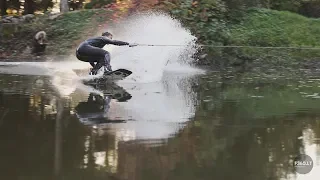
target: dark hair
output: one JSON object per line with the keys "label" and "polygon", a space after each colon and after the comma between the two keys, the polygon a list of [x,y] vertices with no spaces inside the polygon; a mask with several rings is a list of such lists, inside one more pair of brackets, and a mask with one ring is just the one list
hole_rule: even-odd
{"label": "dark hair", "polygon": [[112,34],[108,32],[104,32],[103,31],[102,36],[110,36],[111,35],[112,37]]}

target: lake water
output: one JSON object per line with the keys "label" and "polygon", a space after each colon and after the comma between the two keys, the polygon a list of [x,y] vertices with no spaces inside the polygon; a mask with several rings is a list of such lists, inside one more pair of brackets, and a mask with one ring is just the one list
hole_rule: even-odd
{"label": "lake water", "polygon": [[[52,79],[44,74],[11,74],[3,71],[0,77],[0,159],[1,179],[116,179],[125,180],[210,179],[242,179],[247,180],[270,179],[319,179],[320,131],[319,95],[320,77],[308,75],[295,78],[291,76],[267,74],[241,74],[209,72],[205,74],[192,75],[179,72],[165,72],[161,81],[150,83],[121,83],[104,87],[95,87],[97,92],[85,90],[76,86],[72,88],[68,84],[57,88]],[[308,154],[313,160],[313,169],[307,174],[300,174],[295,171],[292,160],[299,154]],[[62,96],[63,89],[67,92]]]}

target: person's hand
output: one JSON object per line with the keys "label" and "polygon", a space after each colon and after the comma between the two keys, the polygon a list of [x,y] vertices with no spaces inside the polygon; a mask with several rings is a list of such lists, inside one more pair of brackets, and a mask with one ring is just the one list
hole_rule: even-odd
{"label": "person's hand", "polygon": [[128,45],[130,46],[129,47],[139,46],[138,45],[137,43],[132,43]]}

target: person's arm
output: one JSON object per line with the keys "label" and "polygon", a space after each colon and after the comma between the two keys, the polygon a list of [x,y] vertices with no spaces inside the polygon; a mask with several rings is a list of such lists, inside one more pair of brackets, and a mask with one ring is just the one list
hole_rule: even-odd
{"label": "person's arm", "polygon": [[129,43],[127,42],[115,40],[113,40],[113,44],[116,45],[121,46],[125,45],[129,45]]}
{"label": "person's arm", "polygon": [[111,44],[119,46],[128,45],[130,44],[127,42],[120,41],[116,40],[112,40],[108,38],[104,37],[102,37],[104,41],[106,44]]}

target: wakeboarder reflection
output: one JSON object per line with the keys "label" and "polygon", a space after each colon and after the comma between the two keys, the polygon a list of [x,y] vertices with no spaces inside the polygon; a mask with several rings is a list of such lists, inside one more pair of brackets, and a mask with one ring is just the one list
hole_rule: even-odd
{"label": "wakeboarder reflection", "polygon": [[116,99],[120,102],[124,102],[129,100],[132,96],[129,93],[125,92],[121,93],[117,92],[119,93],[104,93],[104,95],[102,95],[94,93],[90,93],[87,101],[85,102],[80,102],[75,108],[76,114],[80,122],[85,125],[94,125],[113,122],[112,123],[120,122],[124,122],[119,120],[115,121],[111,120],[107,118],[108,112],[110,108],[110,103],[112,99]]}

